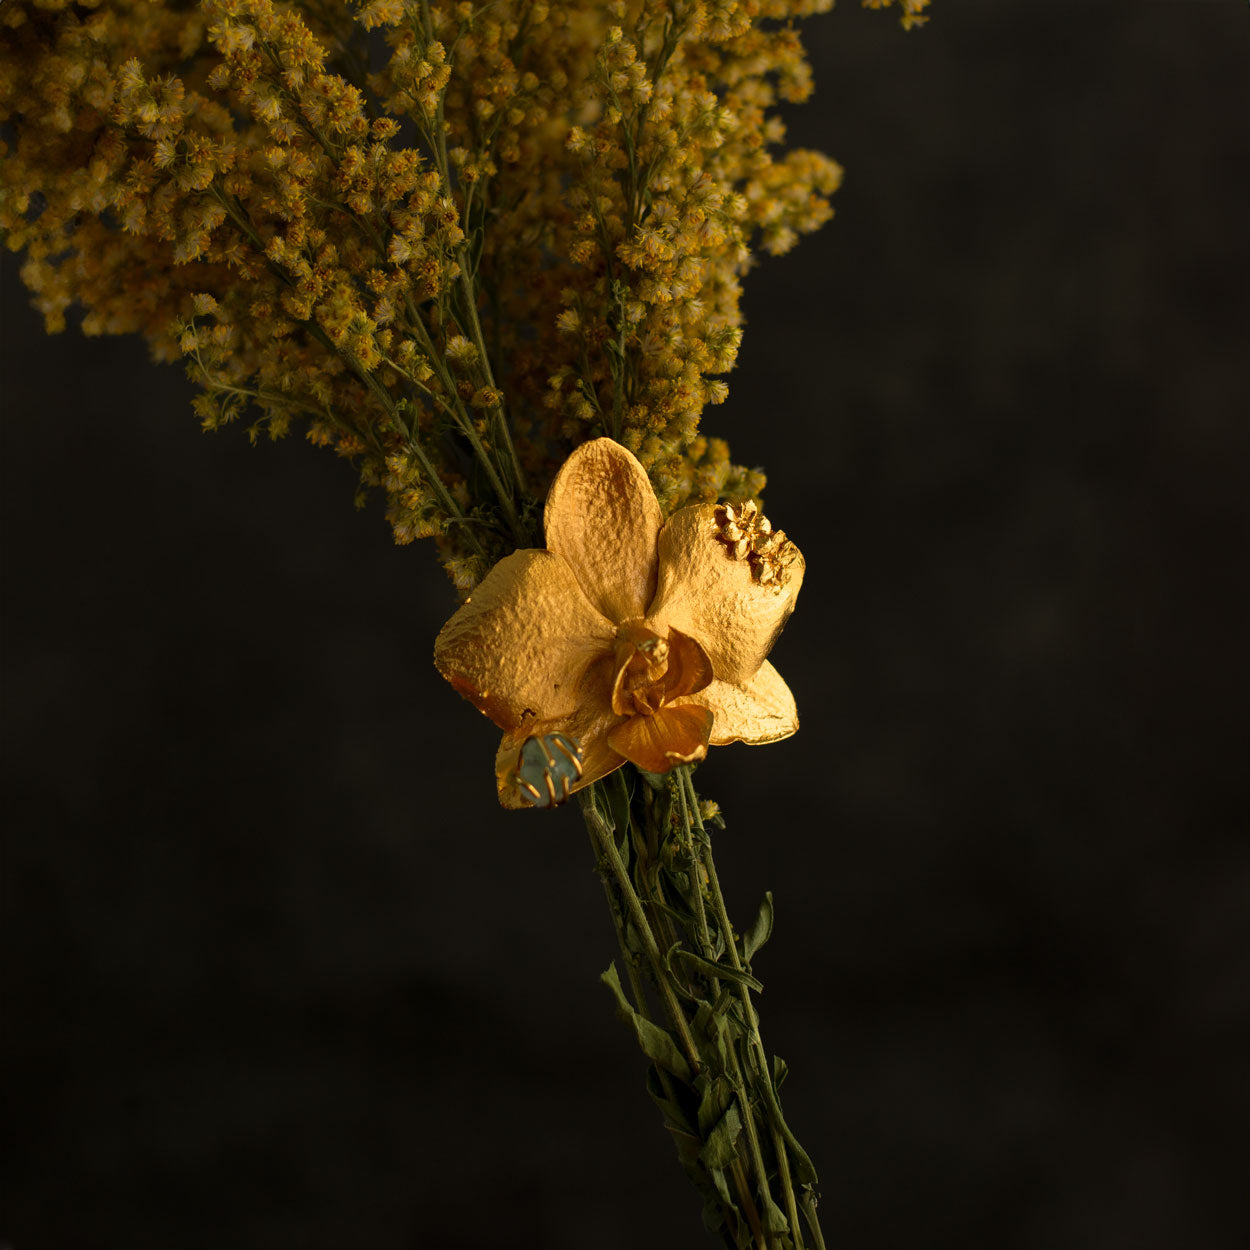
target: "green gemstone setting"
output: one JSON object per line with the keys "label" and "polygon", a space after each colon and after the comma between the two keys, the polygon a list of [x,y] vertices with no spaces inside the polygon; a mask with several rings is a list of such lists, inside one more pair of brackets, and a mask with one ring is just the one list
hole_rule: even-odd
{"label": "green gemstone setting", "polygon": [[532,806],[541,808],[555,806],[567,800],[572,786],[582,776],[583,766],[582,749],[576,739],[561,733],[530,737],[522,745],[516,769],[516,785],[523,800]]}

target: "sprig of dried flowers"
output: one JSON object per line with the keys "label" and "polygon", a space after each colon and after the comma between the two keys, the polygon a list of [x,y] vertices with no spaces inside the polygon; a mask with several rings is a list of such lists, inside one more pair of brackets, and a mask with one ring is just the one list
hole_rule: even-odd
{"label": "sprig of dried flowers", "polygon": [[[84,333],[143,333],[157,359],[185,358],[207,430],[255,411],[249,434],[281,437],[296,425],[357,467],[360,502],[379,489],[397,542],[431,536],[465,601],[435,644],[439,669],[504,730],[495,777],[505,807],[549,806],[577,792],[611,904],[631,995],[612,968],[604,978],[652,1064],[647,1084],[705,1201],[706,1222],[733,1246],[822,1247],[812,1166],[783,1119],[778,1098],[785,1065],[765,1055],[752,1002],[751,960],[771,931],[771,899],[741,934],[728,921],[710,849],[718,809],[696,795],[690,773],[711,744],[776,741],[798,728],[793,697],[765,656],[793,606],[804,572],[800,553],[758,510],[763,474],[731,464],[726,443],[698,432],[703,407],[722,401],[741,338],[740,283],[756,249],[779,254],[828,219],[841,170],[819,152],[777,151],[785,136],[777,104],[805,99],[812,87],[794,19],[829,9],[833,0],[464,0],[201,0],[7,0],[0,10],[0,229],[51,332],[78,306]],[[922,23],[927,0],[897,0],[905,28]],[[547,549],[535,547],[543,496]]]}

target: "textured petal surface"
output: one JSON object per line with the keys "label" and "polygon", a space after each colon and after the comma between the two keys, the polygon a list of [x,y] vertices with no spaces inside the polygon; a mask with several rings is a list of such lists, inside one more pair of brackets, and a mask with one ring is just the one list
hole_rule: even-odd
{"label": "textured petal surface", "polygon": [[547,721],[570,714],[577,704],[579,684],[590,662],[612,648],[613,628],[587,601],[567,563],[546,551],[519,550],[498,562],[440,633],[435,643],[435,664],[445,678],[501,728],[512,731],[534,721]]}
{"label": "textured petal surface", "polygon": [[757,581],[747,559],[734,559],[729,548],[717,538],[716,505],[693,505],[676,512],[664,526],[659,539],[659,576],[656,597],[648,616],[659,625],[673,626],[694,637],[706,650],[718,679],[739,685],[751,678],[763,663],[791,613],[802,581],[804,566],[797,549],[784,581],[765,584]]}
{"label": "textured petal surface", "polygon": [[514,810],[534,806],[525,799],[515,780],[515,770],[520,750],[525,740],[533,734],[563,733],[577,740],[583,755],[583,772],[581,778],[569,788],[572,793],[613,772],[625,762],[623,757],[608,744],[610,730],[620,723],[620,718],[606,711],[582,709],[572,716],[505,733],[497,753],[495,766],[498,797],[502,806]]}
{"label": "textured petal surface", "polygon": [[787,684],[771,663],[765,662],[754,676],[740,686],[724,681],[714,681],[705,689],[693,697],[692,701],[710,709],[714,715],[709,744],[718,746],[738,741],[754,745],[775,742],[790,736],[797,731],[799,724],[794,698]]}
{"label": "textured petal surface", "polygon": [[[712,681],[714,676],[710,660],[702,648],[695,640],[675,629],[663,641],[665,670],[657,679],[648,673],[645,658],[636,651],[638,641],[661,641],[645,622],[618,627],[615,656],[616,674],[611,689],[611,706],[618,715],[626,716],[659,709],[662,705],[703,689]],[[645,654],[655,656],[654,649]]]}
{"label": "textured petal surface", "polygon": [[609,745],[637,766],[654,773],[665,773],[677,764],[705,758],[713,716],[707,708],[692,703],[667,706],[653,716],[640,715],[632,717],[617,726],[608,735]]}
{"label": "textured petal surface", "polygon": [[619,444],[605,437],[578,446],[552,482],[545,508],[545,535],[548,549],[564,558],[573,570],[587,598],[605,617],[616,623],[643,615],[655,592],[657,538],[664,518],[646,473],[635,457]]}
{"label": "textured petal surface", "polygon": [[663,681],[665,702],[703,690],[712,682],[714,675],[712,664],[703,647],[693,638],[674,628],[669,631],[668,641],[670,646],[668,670]]}

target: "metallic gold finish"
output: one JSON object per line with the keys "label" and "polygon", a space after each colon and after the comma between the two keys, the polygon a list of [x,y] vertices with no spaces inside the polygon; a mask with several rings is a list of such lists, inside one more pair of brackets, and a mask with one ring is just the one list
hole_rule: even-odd
{"label": "metallic gold finish", "polygon": [[553,735],[551,740],[556,749],[562,753],[573,768],[580,779],[584,770],[580,754],[576,753],[567,746],[563,737]]}
{"label": "metallic gold finish", "polygon": [[765,658],[793,608],[805,569],[798,548],[770,524],[752,503],[684,507],[665,522],[645,471],[629,451],[607,438],[577,448],[554,480],[544,511],[548,550],[519,550],[498,563],[438,635],[434,662],[450,683],[505,731],[496,760],[497,793],[504,807],[551,806],[622,765],[626,758],[653,773],[704,757],[709,744],[774,742],[795,732],[799,722],[789,688]]}
{"label": "metallic gold finish", "polygon": [[755,581],[779,590],[784,588],[797,564],[801,564],[801,558],[795,545],[787,539],[784,531],[774,531],[770,522],[749,499],[740,505],[727,504],[716,507],[714,515],[718,538],[725,546],[730,557],[735,560],[747,560]]}

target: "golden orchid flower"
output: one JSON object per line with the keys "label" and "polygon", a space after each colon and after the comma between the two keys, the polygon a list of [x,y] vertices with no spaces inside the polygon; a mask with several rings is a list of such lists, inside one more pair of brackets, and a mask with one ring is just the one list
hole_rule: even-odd
{"label": "golden orchid flower", "polygon": [[547,550],[518,550],[497,563],[436,638],[434,663],[453,686],[505,731],[495,764],[500,802],[506,807],[545,806],[631,762],[655,774],[704,757],[709,744],[774,742],[795,733],[798,722],[792,693],[766,657],[792,611],[805,569],[799,550],[752,505],[694,505],[680,509],[665,523],[646,471],[630,452],[607,437],[579,445],[559,471],[550,489],[544,514]]}

